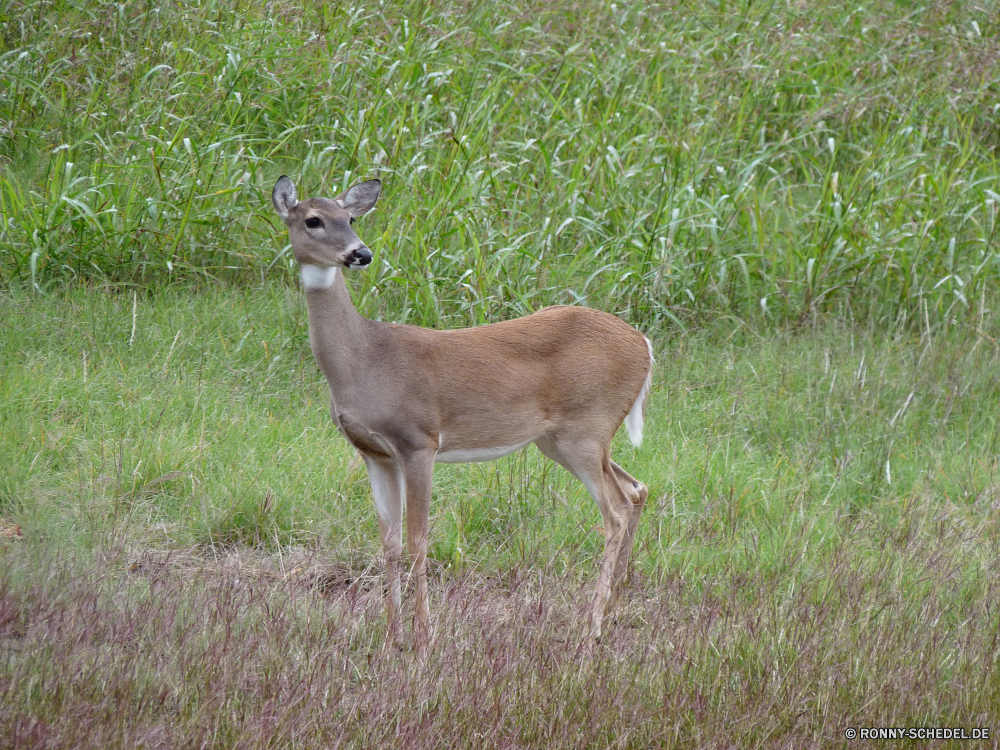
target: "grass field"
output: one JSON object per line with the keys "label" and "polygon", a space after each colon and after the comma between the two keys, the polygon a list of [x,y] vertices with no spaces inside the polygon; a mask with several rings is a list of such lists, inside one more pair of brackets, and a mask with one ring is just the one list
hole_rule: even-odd
{"label": "grass field", "polygon": [[[997,727],[1000,552],[1000,255],[997,250],[1000,15],[996,3],[913,5],[872,0],[859,5],[469,2],[117,4],[38,0],[0,5],[0,747],[848,747],[847,727]],[[375,516],[364,466],[330,423],[325,385],[309,353],[305,307],[284,232],[268,203],[279,174],[293,174],[302,194],[332,194],[348,182],[379,175],[386,186],[378,209],[355,226],[377,257],[349,280],[358,308],[370,317],[446,328],[506,319],[558,302],[611,310],[651,336],[658,357],[642,449],[617,439],[614,458],[650,487],[629,590],[595,653],[581,649],[582,622],[603,548],[599,513],[581,485],[530,449],[495,463],[436,467],[431,536],[431,602],[436,641],[427,662],[383,648],[385,625]]]}
{"label": "grass field", "polygon": [[615,457],[650,486],[651,498],[637,537],[637,577],[596,658],[580,652],[579,614],[588,599],[601,552],[600,515],[580,484],[530,450],[493,464],[437,466],[432,521],[432,597],[438,641],[427,668],[382,651],[384,624],[375,519],[363,466],[329,423],[324,384],[307,350],[304,302],[284,283],[251,288],[172,289],[144,298],[84,288],[46,299],[25,292],[2,301],[0,408],[0,507],[24,537],[4,543],[0,607],[4,720],[18,743],[103,744],[232,745],[599,746],[837,745],[846,726],[987,726],[996,714],[1000,391],[996,326],[875,332],[829,324],[812,331],[757,333],[726,320],[663,344],[648,410],[646,442],[639,452],[619,441]]}

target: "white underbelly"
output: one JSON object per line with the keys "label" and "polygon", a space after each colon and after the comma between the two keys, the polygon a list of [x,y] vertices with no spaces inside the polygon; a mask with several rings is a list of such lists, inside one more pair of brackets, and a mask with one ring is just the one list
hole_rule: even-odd
{"label": "white underbelly", "polygon": [[459,448],[446,450],[439,450],[435,457],[435,463],[459,463],[482,462],[498,459],[523,448],[533,442],[535,437],[518,444],[486,448],[466,449]]}

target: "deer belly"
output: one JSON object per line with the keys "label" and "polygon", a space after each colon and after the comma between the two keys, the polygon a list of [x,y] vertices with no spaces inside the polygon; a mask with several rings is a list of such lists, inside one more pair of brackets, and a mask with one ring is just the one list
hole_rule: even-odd
{"label": "deer belly", "polygon": [[[521,449],[533,442],[535,437],[513,445],[482,448],[451,448],[439,450],[435,456],[435,463],[463,463],[491,461],[502,457]],[[442,447],[444,441],[442,436]]]}

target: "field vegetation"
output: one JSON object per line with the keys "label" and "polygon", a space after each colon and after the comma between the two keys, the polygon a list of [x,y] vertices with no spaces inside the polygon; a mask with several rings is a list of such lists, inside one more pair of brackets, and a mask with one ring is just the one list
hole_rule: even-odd
{"label": "field vegetation", "polygon": [[379,174],[387,182],[382,207],[366,229],[381,258],[358,285],[362,306],[424,324],[480,323],[559,301],[607,306],[647,327],[709,306],[741,314],[797,318],[819,308],[847,316],[863,313],[940,317],[974,309],[1000,272],[994,241],[997,225],[997,14],[966,4],[909,5],[877,1],[849,8],[775,3],[371,3],[283,2],[111,3],[39,2],[9,4],[5,10],[0,151],[8,166],[0,184],[4,278],[46,287],[69,278],[102,278],[148,286],[182,278],[261,279],[295,275],[284,232],[264,206],[278,173],[294,173],[303,195],[336,193],[352,180]]}
{"label": "field vegetation", "polygon": [[[0,5],[0,747],[846,747],[848,726],[992,727],[998,737],[1000,529],[1000,258],[996,237],[1000,196],[1000,30],[997,4],[771,3],[311,2],[29,0]],[[615,459],[650,486],[629,589],[598,648],[582,649],[582,618],[602,551],[599,512],[580,484],[531,449],[491,464],[437,466],[431,530],[433,647],[427,660],[386,648],[376,522],[364,466],[329,421],[326,387],[309,353],[306,314],[286,236],[268,201],[279,174],[293,174],[302,195],[332,195],[353,181],[379,175],[385,185],[378,209],[355,225],[376,261],[348,280],[365,315],[443,328],[493,322],[557,303],[584,304],[615,312],[653,338],[658,360],[642,449],[616,441]]]}

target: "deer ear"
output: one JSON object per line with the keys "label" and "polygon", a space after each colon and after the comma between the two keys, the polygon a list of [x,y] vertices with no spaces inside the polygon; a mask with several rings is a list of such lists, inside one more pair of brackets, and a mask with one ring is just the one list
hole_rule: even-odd
{"label": "deer ear", "polygon": [[294,208],[297,204],[297,195],[295,187],[289,177],[282,175],[277,182],[272,192],[272,202],[276,211],[283,220],[287,221],[290,210]]}
{"label": "deer ear", "polygon": [[379,197],[381,189],[381,182],[377,178],[353,185],[336,200],[355,218],[362,216],[370,211],[375,205]]}

